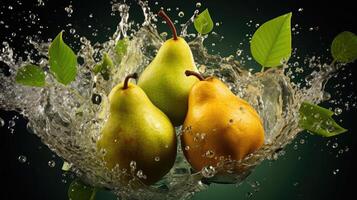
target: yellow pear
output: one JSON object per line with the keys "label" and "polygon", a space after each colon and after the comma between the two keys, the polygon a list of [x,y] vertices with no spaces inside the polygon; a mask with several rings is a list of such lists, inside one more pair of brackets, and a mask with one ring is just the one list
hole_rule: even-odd
{"label": "yellow pear", "polygon": [[176,30],[172,22],[166,14],[162,10],[157,14],[164,18],[172,30],[173,34],[173,38],[169,39],[162,45],[154,59],[143,72],[138,80],[138,84],[145,92],[153,103],[168,116],[175,126],[182,124],[187,112],[187,101],[189,92],[194,83],[198,81],[193,77],[186,77],[184,74],[185,70],[197,71],[191,50],[189,46],[183,38],[177,36]]}
{"label": "yellow pear", "polygon": [[[175,130],[169,119],[164,113],[154,106],[141,88],[133,84],[128,83],[130,78],[136,78],[137,74],[133,74],[126,77],[124,83],[119,84],[113,88],[109,95],[110,114],[102,130],[101,138],[96,142],[99,152],[103,153],[103,158],[108,168],[113,169],[117,164],[120,170],[126,171],[131,179],[130,175],[138,176],[139,180],[146,184],[151,184],[161,179],[171,168],[175,162],[177,144]],[[124,178],[123,183],[128,182]]]}
{"label": "yellow pear", "polygon": [[[255,109],[245,101],[233,94],[227,86],[221,81],[215,77],[211,77],[204,79],[201,75],[196,72],[190,71],[186,71],[187,76],[195,75],[200,81],[195,84],[189,94],[188,112],[183,127],[183,132],[181,136],[182,146],[186,158],[193,168],[198,171],[207,166],[217,167],[222,160],[227,160],[238,161],[260,148],[264,142],[264,130],[261,119]],[[238,173],[239,168],[234,167],[234,169],[229,169]]]}

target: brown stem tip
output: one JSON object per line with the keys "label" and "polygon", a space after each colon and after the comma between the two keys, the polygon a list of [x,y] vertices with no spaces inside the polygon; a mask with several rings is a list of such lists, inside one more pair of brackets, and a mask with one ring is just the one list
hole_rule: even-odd
{"label": "brown stem tip", "polygon": [[197,72],[188,70],[186,70],[185,73],[186,76],[191,76],[191,75],[195,76],[201,81],[203,81],[205,79],[202,75]]}
{"label": "brown stem tip", "polygon": [[130,74],[127,76],[126,77],[124,81],[124,85],[123,88],[124,90],[128,88],[128,83],[131,78],[135,79],[139,78],[138,77],[137,73],[132,73],[134,74]]}
{"label": "brown stem tip", "polygon": [[173,39],[176,40],[178,39],[177,32],[175,27],[172,21],[171,20],[163,10],[161,10],[158,12],[158,16],[162,17],[166,22],[171,29],[173,35]]}

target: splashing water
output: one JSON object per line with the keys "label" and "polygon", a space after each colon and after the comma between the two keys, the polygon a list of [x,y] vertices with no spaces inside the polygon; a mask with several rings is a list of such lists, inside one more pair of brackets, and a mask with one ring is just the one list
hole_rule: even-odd
{"label": "splashing water", "polygon": [[[123,199],[188,199],[196,192],[202,190],[207,187],[203,182],[208,179],[218,182],[240,183],[247,177],[253,168],[265,159],[277,159],[278,153],[286,144],[290,143],[301,130],[298,126],[300,105],[304,101],[318,103],[326,99],[324,88],[326,83],[339,67],[335,65],[320,64],[306,79],[306,83],[304,87],[292,82],[285,64],[281,69],[272,69],[254,74],[244,68],[232,57],[224,57],[209,54],[203,45],[204,37],[187,33],[187,27],[192,24],[196,11],[189,21],[182,28],[182,37],[195,37],[189,44],[200,72],[206,76],[217,76],[225,82],[235,94],[248,101],[258,112],[264,122],[266,141],[262,148],[241,161],[232,163],[244,167],[244,173],[217,178],[213,177],[218,171],[231,169],[232,162],[223,163],[220,167],[207,166],[200,172],[192,172],[179,146],[178,154],[174,167],[165,177],[153,186],[143,186],[139,189],[134,188],[134,180],[127,185],[121,183],[119,179],[129,173],[135,173],[138,179],[145,177],[141,170],[136,168],[135,162],[131,164],[131,172],[120,171],[117,167],[109,171],[98,157],[104,152],[97,152],[96,145],[101,129],[107,118],[107,96],[112,88],[118,83],[122,81],[127,74],[135,72],[140,73],[154,57],[164,40],[156,30],[156,16],[151,12],[147,2],[139,0],[145,19],[138,31],[131,28],[133,23],[129,21],[129,6],[125,4],[113,4],[112,10],[120,13],[121,20],[116,31],[109,41],[99,44],[93,45],[85,37],[81,37],[81,49],[76,56],[84,61],[78,68],[78,74],[76,80],[67,87],[55,81],[53,77],[46,73],[47,86],[40,88],[23,86],[15,83],[15,75],[17,70],[25,64],[35,62],[29,58],[25,61],[15,58],[14,51],[7,42],[3,42],[0,54],[0,62],[4,63],[10,67],[10,74],[0,73],[0,108],[6,110],[16,110],[29,119],[30,126],[35,134],[58,155],[71,164],[71,170],[89,184],[110,189]],[[115,51],[116,42],[128,36],[128,30],[134,32],[130,36],[126,53],[122,59],[113,59],[116,68],[111,72],[110,80],[104,80],[102,76],[94,74],[91,70],[96,63],[96,56],[107,52],[111,58],[117,58]],[[35,64],[48,69],[48,53],[49,43],[29,41],[42,58]],[[49,165],[54,167],[55,163],[50,161]],[[208,152],[210,157],[215,152]],[[309,61],[309,65],[317,64]],[[179,126],[176,133],[180,133]],[[160,162],[159,158],[154,160]]]}

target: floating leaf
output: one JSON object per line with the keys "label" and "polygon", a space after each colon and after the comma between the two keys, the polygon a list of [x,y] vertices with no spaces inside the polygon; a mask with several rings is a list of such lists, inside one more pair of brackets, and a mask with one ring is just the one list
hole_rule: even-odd
{"label": "floating leaf", "polygon": [[118,57],[119,62],[120,61],[126,53],[127,51],[128,40],[127,38],[123,38],[125,39],[118,40],[115,47],[115,51]]}
{"label": "floating leaf", "polygon": [[43,70],[38,66],[30,64],[20,68],[17,72],[15,79],[16,82],[23,85],[31,86],[40,87],[45,85],[45,74]]}
{"label": "floating leaf", "polygon": [[332,56],[335,60],[339,62],[346,63],[354,62],[357,58],[357,37],[354,33],[346,31],[344,31],[336,36],[333,41],[331,46],[331,50]]}
{"label": "floating leaf", "polygon": [[291,20],[292,12],[284,15],[280,16],[269,21],[260,26],[254,34],[252,38],[250,47],[252,55],[256,61],[264,67],[276,67],[282,65],[282,61],[286,61],[290,58],[291,54],[292,47],[291,35]]}
{"label": "floating leaf", "polygon": [[329,137],[337,135],[345,132],[348,131],[336,123],[332,117],[334,113],[331,111],[325,108],[321,107],[317,105],[306,102],[303,102],[301,106],[299,111],[300,115],[300,119],[299,123],[300,127],[305,129],[312,133],[312,134],[319,135],[325,137]]}
{"label": "floating leaf", "polygon": [[62,38],[62,32],[60,32],[53,41],[50,46],[49,51],[49,58],[50,70],[54,75],[57,81],[65,85],[69,84],[71,82],[76,79],[75,78],[77,73],[77,58],[75,54],[69,46],[65,43],[64,42]]}
{"label": "floating leaf", "polygon": [[83,182],[77,179],[78,180],[74,180],[70,185],[68,191],[68,196],[70,200],[94,200],[95,198],[96,193],[96,189],[93,187],[85,185]]}
{"label": "floating leaf", "polygon": [[102,61],[101,63],[96,65],[93,69],[94,74],[102,73],[101,74],[105,80],[109,80],[109,73],[110,69],[114,66],[113,62],[107,53],[105,53],[104,52]]}
{"label": "floating leaf", "polygon": [[202,34],[206,34],[212,31],[214,25],[210,15],[208,9],[205,9],[204,11],[197,16],[194,20],[194,26],[197,32]]}
{"label": "floating leaf", "polygon": [[65,171],[69,171],[72,166],[73,165],[67,162],[65,160],[62,166],[62,170]]}

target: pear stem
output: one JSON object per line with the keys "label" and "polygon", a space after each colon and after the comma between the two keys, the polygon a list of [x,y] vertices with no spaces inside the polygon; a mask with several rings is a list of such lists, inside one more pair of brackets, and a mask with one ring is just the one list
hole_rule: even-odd
{"label": "pear stem", "polygon": [[127,76],[126,77],[124,81],[124,83],[123,90],[124,90],[128,88],[128,83],[131,78],[135,79],[139,78],[138,77],[137,73],[132,73],[134,74],[130,74]]}
{"label": "pear stem", "polygon": [[199,73],[194,71],[186,70],[185,73],[186,76],[191,76],[191,75],[195,76],[201,81],[203,81],[205,78]]}
{"label": "pear stem", "polygon": [[173,39],[176,40],[178,39],[177,32],[175,27],[172,21],[171,20],[163,10],[161,10],[158,12],[158,16],[162,17],[166,22],[171,29],[173,35]]}

